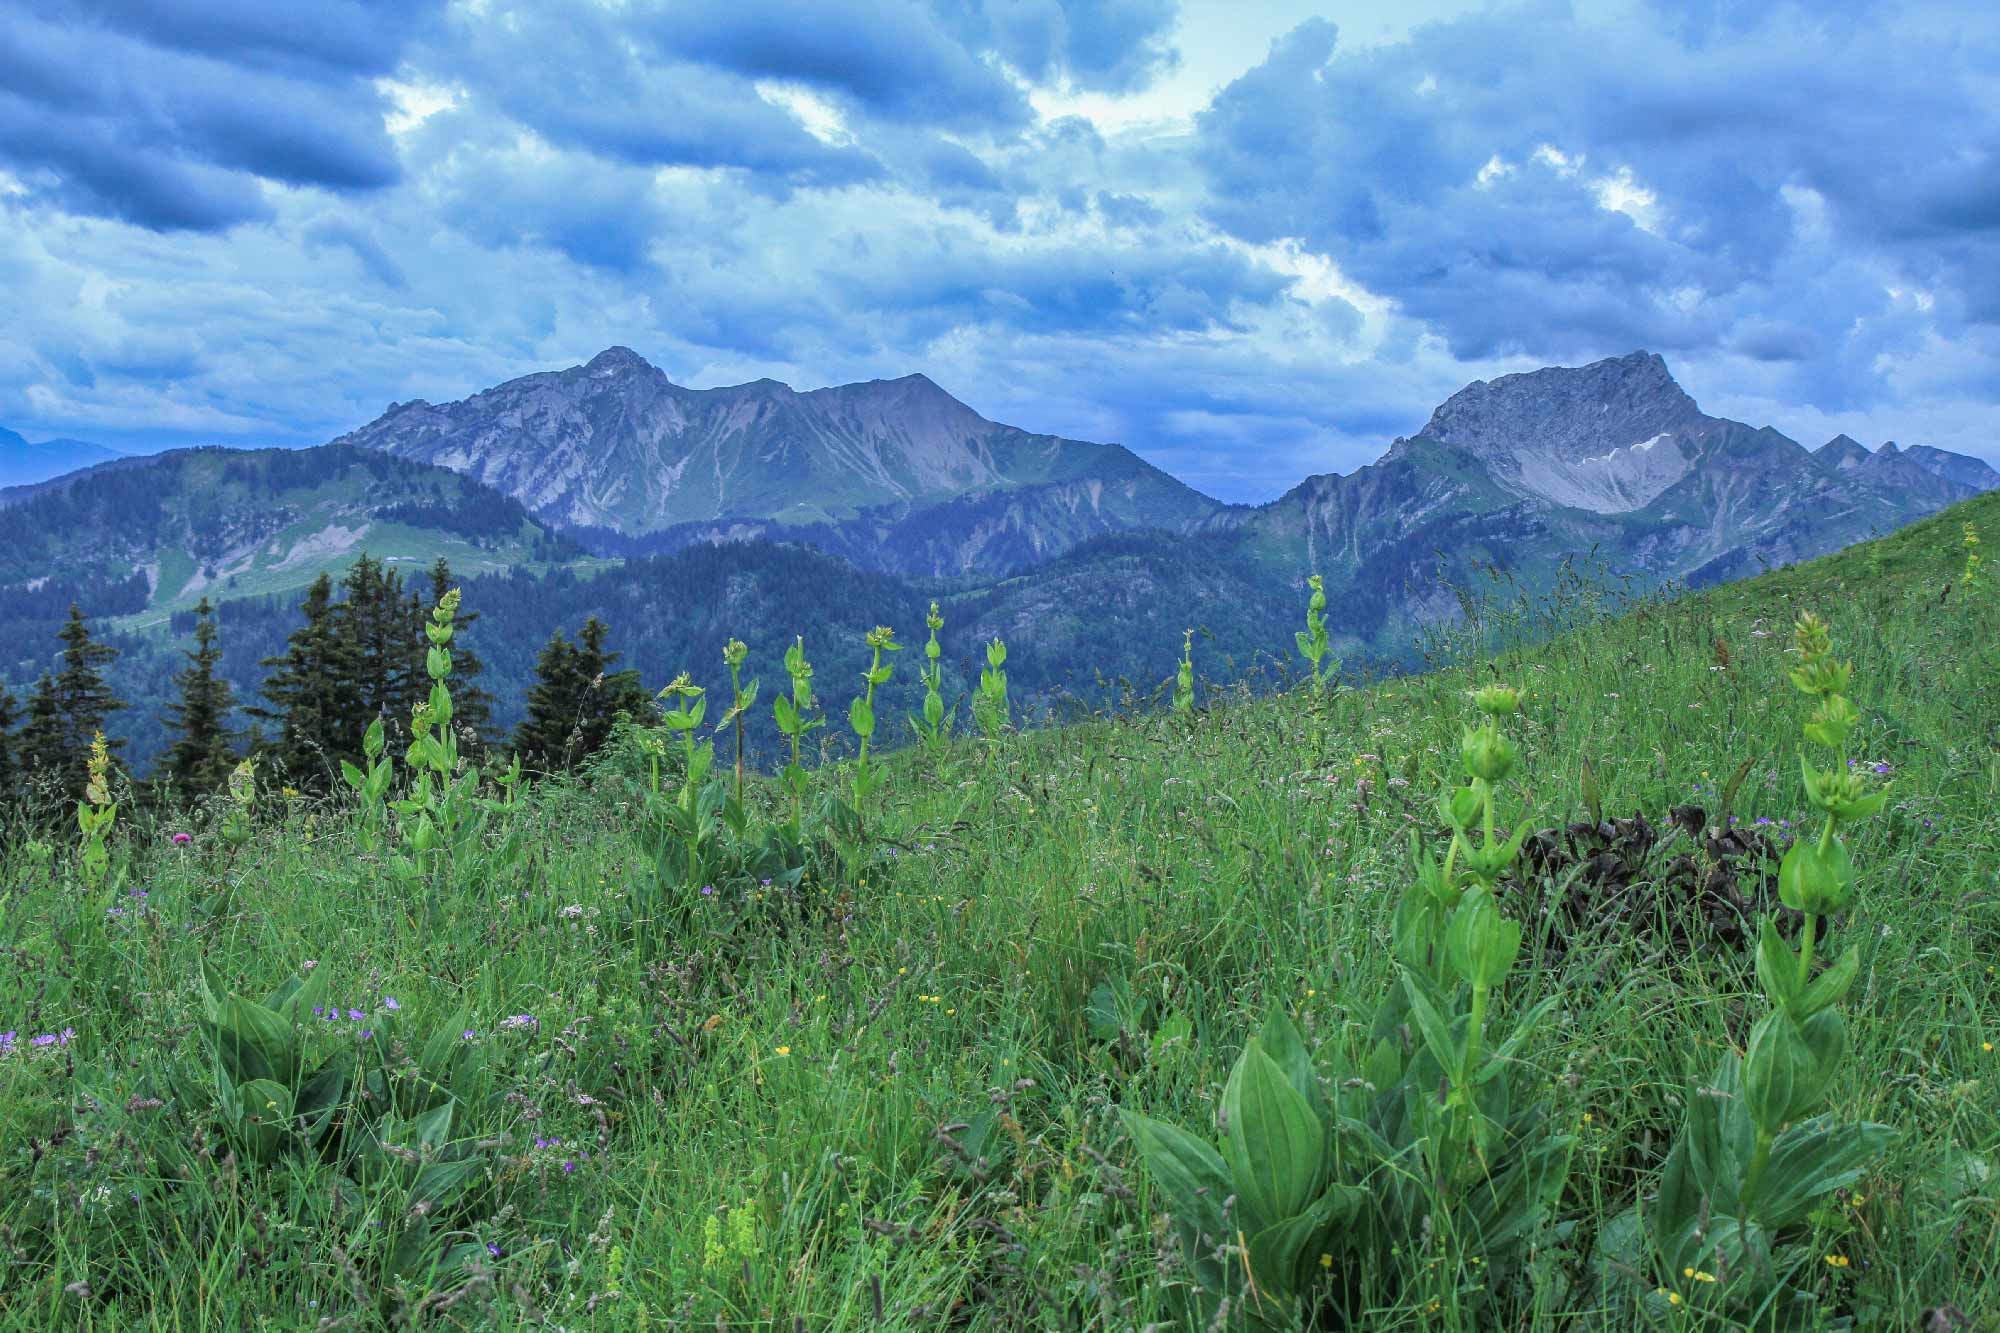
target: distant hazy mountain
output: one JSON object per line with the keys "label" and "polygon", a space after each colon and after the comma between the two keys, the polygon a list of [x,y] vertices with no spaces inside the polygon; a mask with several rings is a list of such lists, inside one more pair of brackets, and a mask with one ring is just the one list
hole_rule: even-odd
{"label": "distant hazy mountain", "polygon": [[0,626],[59,614],[74,599],[95,617],[187,606],[204,595],[219,599],[289,592],[305,586],[322,570],[343,570],[362,550],[402,567],[425,567],[440,554],[467,575],[576,554],[574,546],[533,521],[516,502],[456,473],[364,450],[328,445],[311,450],[184,450],[122,461],[0,495]]}
{"label": "distant hazy mountain", "polygon": [[578,367],[522,377],[453,404],[403,403],[340,441],[462,471],[522,501],[534,514],[564,527],[597,534],[600,546],[629,552],[766,536],[802,539],[870,567],[912,574],[1000,573],[1057,555],[1093,535],[1147,528],[1185,531],[1221,507],[1121,447],[1039,435],[986,420],[922,375],[800,392],[772,380],[709,390],[684,389],[630,350],[615,346]]}
{"label": "distant hazy mountain", "polygon": [[86,466],[122,457],[120,452],[105,446],[85,441],[62,438],[32,443],[5,427],[0,427],[0,487],[36,483]]}

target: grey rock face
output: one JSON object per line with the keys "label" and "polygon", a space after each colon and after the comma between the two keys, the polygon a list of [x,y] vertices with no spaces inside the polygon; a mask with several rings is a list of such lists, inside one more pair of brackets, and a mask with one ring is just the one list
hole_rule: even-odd
{"label": "grey rock face", "polygon": [[[579,367],[522,377],[453,404],[393,404],[381,418],[340,440],[471,474],[559,524],[642,538],[699,523],[771,531],[910,519],[932,507],[995,493],[1069,487],[1089,513],[1068,513],[1053,547],[1064,549],[1090,534],[1142,527],[1186,529],[1218,506],[1121,447],[1033,434],[989,421],[921,375],[800,392],[772,380],[708,390],[682,388],[630,349],[613,346]],[[981,550],[974,533],[955,544]]]}
{"label": "grey rock face", "polygon": [[1437,408],[1419,435],[1465,449],[1479,457],[1497,482],[1523,496],[1602,513],[1640,509],[1688,473],[1698,452],[1689,434],[1707,421],[1655,353],[1639,352],[1577,368],[1551,368],[1472,383]]}

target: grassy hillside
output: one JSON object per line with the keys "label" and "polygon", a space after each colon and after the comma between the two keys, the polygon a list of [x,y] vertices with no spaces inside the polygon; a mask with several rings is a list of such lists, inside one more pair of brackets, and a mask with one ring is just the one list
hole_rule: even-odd
{"label": "grassy hillside", "polygon": [[[1554,641],[1331,697],[1214,695],[1198,708],[892,754],[855,818],[810,816],[819,792],[853,797],[852,767],[812,774],[802,839],[788,842],[785,794],[753,780],[741,835],[714,828],[690,877],[675,758],[625,750],[588,779],[462,815],[483,825],[407,870],[389,815],[263,796],[235,838],[218,809],[169,826],[119,827],[109,884],[93,893],[71,845],[1,844],[0,1031],[19,1034],[0,1057],[0,1324],[9,1327],[1084,1329],[1291,1327],[1393,1329],[1764,1328],[1777,1291],[1806,1327],[1974,1328],[2000,1308],[2000,898],[2000,591],[1962,585],[1964,521],[2000,542],[2000,494],[1812,564],[1588,624]],[[1386,1165],[1358,1129],[1330,1139],[1353,1215],[1302,1251],[1304,1316],[1247,1282],[1274,1242],[1186,1253],[1169,1218],[1175,1177],[1141,1158],[1132,1111],[1215,1143],[1217,1109],[1269,1130],[1304,1093],[1375,1116],[1383,1046],[1414,1070],[1433,1038],[1414,1007],[1379,1006],[1412,988],[1394,942],[1415,838],[1444,854],[1438,791],[1458,784],[1469,689],[1499,679],[1523,690],[1500,822],[1549,829],[1499,883],[1499,913],[1524,928],[1519,959],[1478,1006],[1498,1038],[1546,1003],[1482,1089],[1513,1088],[1507,1131],[1443,1171],[1437,1146],[1494,1111],[1492,1096]],[[1678,1273],[1633,1239],[1630,1208],[1652,1215],[1685,1117],[1751,1104],[1716,1072],[1770,1010],[1751,955],[1779,853],[1819,823],[1802,790],[1790,626],[1805,609],[1826,617],[1861,717],[1846,754],[1887,806],[1847,831],[1859,895],[1816,925],[1823,960],[1855,948],[1842,1059],[1809,1114],[1881,1125],[1879,1150],[1769,1230],[1731,1231]],[[217,1083],[216,1067],[255,1064],[232,1039],[210,1041],[203,990],[259,997],[300,975],[310,984],[295,1020],[262,1027],[239,1000],[211,1015],[270,1055],[274,1084]],[[1548,1213],[1506,1240],[1480,1163],[1509,1161],[1520,1134],[1547,1146]],[[1251,1101],[1229,1074],[1273,1010],[1288,1015],[1312,1052]],[[1448,1078],[1417,1081],[1391,1119],[1454,1103]],[[909,708],[915,652],[900,654],[879,716]],[[765,692],[748,723],[768,733],[777,663],[754,660]],[[1244,1218],[1262,1196],[1212,1188],[1205,1203]],[[845,678],[816,679],[836,728],[849,708]],[[1546,604],[1492,614],[1562,624],[1575,608]],[[353,1070],[347,1082],[297,1086],[319,1068]],[[1204,1274],[1229,1290],[1222,1310],[1195,1289]]]}

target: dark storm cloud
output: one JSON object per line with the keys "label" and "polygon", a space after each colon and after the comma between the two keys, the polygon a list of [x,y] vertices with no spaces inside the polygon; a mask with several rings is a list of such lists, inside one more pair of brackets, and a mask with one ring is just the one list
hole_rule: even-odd
{"label": "dark storm cloud", "polygon": [[[80,14],[81,6],[65,6],[0,24],[0,164],[15,170],[32,194],[71,211],[114,217],[156,230],[215,230],[268,216],[261,180],[354,193],[379,189],[400,179],[400,167],[382,123],[380,98],[371,84],[336,66],[310,65],[304,71],[236,64],[193,43],[155,45],[142,23],[129,31],[111,25],[115,12]],[[293,34],[294,55],[310,47],[310,34]],[[153,27],[174,17],[164,10]]]}
{"label": "dark storm cloud", "polygon": [[846,97],[872,114],[893,120],[983,127],[1025,124],[1032,113],[1018,89],[914,0],[847,0],[839,4],[798,5],[790,0],[732,0],[730,4],[681,7],[657,11],[634,24],[662,51],[749,77],[791,80]]}
{"label": "dark storm cloud", "polygon": [[355,74],[381,74],[394,70],[404,43],[443,7],[440,0],[313,0],[306,4],[283,4],[268,0],[46,0],[29,8],[50,18],[84,28],[96,27],[141,38],[158,46],[250,64],[309,66]]}

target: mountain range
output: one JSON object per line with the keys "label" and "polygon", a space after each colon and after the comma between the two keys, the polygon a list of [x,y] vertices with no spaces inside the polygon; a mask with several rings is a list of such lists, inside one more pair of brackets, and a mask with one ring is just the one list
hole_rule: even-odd
{"label": "mountain range", "polygon": [[712,390],[683,389],[627,348],[611,348],[582,366],[520,378],[453,404],[401,403],[339,441],[461,471],[514,497],[540,519],[610,553],[675,550],[693,543],[767,538],[801,542],[868,568],[909,576],[994,577],[1030,569],[1104,534],[1139,531],[1235,533],[1260,564],[1358,587],[1381,582],[1380,563],[1414,541],[1452,551],[1505,546],[1519,563],[1595,546],[1621,569],[1651,579],[1713,580],[1841,546],[2000,484],[2000,473],[1979,459],[1922,446],[1868,451],[1844,435],[1810,451],[1777,431],[1704,415],[1657,355],[1641,351],[1578,368],[1552,368],[1470,384],[1437,408],[1422,429],[1355,473],[1312,477],[1267,506],[1225,506],[1176,481],[1122,447],[1037,435],[986,420],[922,375],[800,392],[771,380]]}
{"label": "mountain range", "polygon": [[764,537],[804,542],[869,567],[920,575],[994,574],[1025,567],[1100,534],[1146,528],[1185,532],[1221,507],[1123,448],[1041,435],[989,421],[921,375],[799,392],[773,379],[709,390],[685,389],[626,347],[612,347],[582,366],[523,377],[442,407],[421,401],[393,404],[379,419],[335,441],[461,471],[514,497],[546,523],[595,536],[598,546],[621,553],[673,550],[698,542]]}
{"label": "mountain range", "polygon": [[[705,684],[716,644],[733,633],[776,655],[795,633],[823,643],[834,625],[900,624],[936,596],[952,629],[951,679],[975,679],[969,645],[1003,636],[1017,688],[1042,699],[1103,697],[1121,674],[1143,689],[1167,672],[1185,626],[1204,626],[1207,660],[1223,675],[1287,653],[1309,573],[1324,576],[1334,651],[1357,663],[1408,664],[1420,628],[1453,620],[1474,567],[1503,571],[1528,591],[1550,588],[1581,555],[1633,588],[1727,580],[1845,546],[2000,485],[2000,472],[1978,459],[1925,446],[1867,448],[1843,434],[1812,450],[1774,430],[1706,415],[1651,352],[1473,382],[1437,407],[1422,428],[1353,473],[1313,476],[1264,506],[1222,505],[1119,447],[1033,433],[987,420],[922,375],[800,392],[771,380],[703,391],[681,387],[629,349],[613,347],[580,366],[521,377],[454,403],[403,402],[330,444],[307,450],[199,451],[99,460],[77,472],[0,491],[0,642],[27,655],[0,670],[18,688],[46,655],[39,643],[72,598],[128,636],[207,595],[224,601],[224,631],[277,646],[298,588],[365,550],[408,568],[444,555],[487,605],[480,631],[504,718],[550,631],[603,614],[650,677],[692,667]],[[158,689],[171,656],[131,673]]]}

